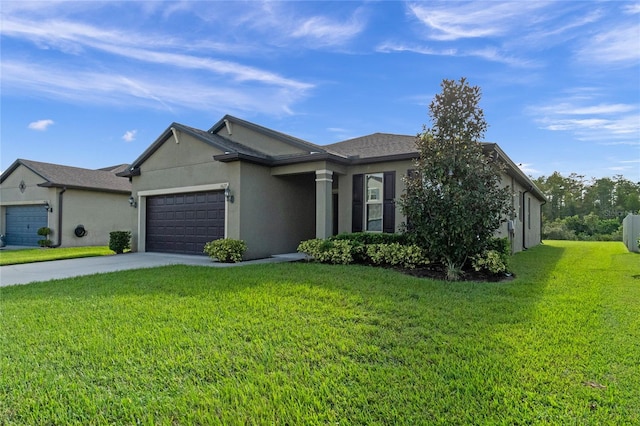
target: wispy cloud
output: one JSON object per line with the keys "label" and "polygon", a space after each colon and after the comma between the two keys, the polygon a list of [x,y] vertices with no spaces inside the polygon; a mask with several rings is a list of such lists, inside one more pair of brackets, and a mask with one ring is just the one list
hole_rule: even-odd
{"label": "wispy cloud", "polygon": [[356,13],[348,21],[337,21],[324,16],[314,16],[306,19],[302,22],[297,24],[296,28],[290,33],[293,38],[305,38],[313,41],[315,45],[343,45],[357,35],[362,32],[365,26],[365,21],[361,19],[360,14]]}
{"label": "wispy cloud", "polygon": [[528,108],[528,112],[532,115],[541,128],[552,131],[561,131],[571,133],[578,140],[593,142],[605,145],[640,145],[640,105],[618,103],[612,104],[597,102],[593,93],[590,97],[587,90],[579,90],[580,94],[561,101],[553,101],[545,105],[539,105]]}
{"label": "wispy cloud", "polygon": [[136,139],[137,131],[137,130],[133,129],[135,130],[130,130],[126,131],[122,138],[125,142],[131,142],[135,140]]}
{"label": "wispy cloud", "polygon": [[623,22],[598,33],[586,40],[577,52],[578,59],[598,67],[611,65],[622,66],[637,66],[638,61],[640,61],[640,25],[634,17],[631,22]]}
{"label": "wispy cloud", "polygon": [[537,175],[541,173],[542,172],[534,168],[532,164],[528,163],[521,163],[517,165],[522,171],[523,172],[528,175]]}
{"label": "wispy cloud", "polygon": [[426,46],[389,42],[384,42],[375,49],[381,53],[404,52],[411,52],[424,55],[439,56],[472,57],[476,57],[493,62],[503,63],[515,67],[533,67],[538,66],[534,61],[515,57],[506,53],[495,47],[489,47],[477,49],[441,48],[437,49]]}
{"label": "wispy cloud", "polygon": [[[200,41],[195,43],[158,34],[137,32],[118,28],[98,27],[65,19],[32,20],[3,15],[2,36],[35,43],[41,49],[53,50],[62,53],[49,61],[45,68],[40,60],[30,62],[28,57],[22,56],[18,59],[5,55],[1,64],[3,89],[8,92],[27,91],[48,97],[82,103],[136,104],[171,110],[182,108],[212,108],[215,104],[214,110],[248,110],[278,115],[293,113],[293,104],[306,96],[313,84],[284,76],[276,72],[226,59],[216,58],[216,50],[211,50],[212,43]],[[93,57],[103,56],[110,55],[111,61],[100,60],[102,66],[88,68]],[[150,65],[145,67],[131,67],[136,62]],[[220,52],[225,50],[224,44],[216,44]],[[154,71],[154,67],[163,67]]]}
{"label": "wispy cloud", "polygon": [[109,70],[102,72],[89,71],[52,66],[40,66],[29,62],[3,61],[1,65],[3,83],[5,92],[18,91],[36,92],[46,97],[80,103],[116,105],[134,105],[166,110],[183,109],[208,110],[221,113],[233,111],[250,111],[274,115],[291,114],[293,104],[300,100],[304,94],[297,90],[256,84],[248,85],[233,84],[222,79],[203,81],[194,81],[186,77],[172,74],[158,75],[138,72],[136,76],[114,73]]}
{"label": "wispy cloud", "polygon": [[447,41],[468,38],[483,38],[503,35],[530,19],[532,12],[547,6],[546,2],[449,2],[445,3],[415,3],[408,6],[409,12],[422,23],[428,30],[427,37],[434,40]]}
{"label": "wispy cloud", "polygon": [[44,120],[40,120],[29,123],[28,128],[34,130],[40,131],[44,131],[48,129],[48,127],[49,127],[54,124],[54,121],[50,119],[42,119]]}

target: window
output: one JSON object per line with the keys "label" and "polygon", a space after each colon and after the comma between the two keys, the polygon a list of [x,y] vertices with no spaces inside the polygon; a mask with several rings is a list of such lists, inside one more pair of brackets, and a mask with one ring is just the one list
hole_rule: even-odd
{"label": "window", "polygon": [[523,192],[521,191],[519,191],[518,203],[519,205],[519,219],[521,223],[523,221],[524,213],[524,201]]}
{"label": "window", "polygon": [[352,232],[360,232],[364,231],[377,232],[394,233],[396,228],[395,219],[395,171],[387,171],[383,173],[359,174],[353,174],[352,197]]}
{"label": "window", "polygon": [[383,200],[382,196],[383,192],[383,173],[376,173],[374,174],[367,174],[365,179],[366,191],[366,231],[375,232],[382,232],[383,216]]}

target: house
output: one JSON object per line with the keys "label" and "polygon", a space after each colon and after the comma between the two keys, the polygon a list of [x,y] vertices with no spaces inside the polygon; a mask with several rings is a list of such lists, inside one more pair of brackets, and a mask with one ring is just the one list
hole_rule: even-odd
{"label": "house", "polygon": [[94,170],[66,166],[22,159],[18,159],[5,171],[0,175],[0,231],[5,237],[5,241],[8,245],[29,246],[38,246],[38,241],[44,237],[37,235],[37,230],[42,227],[48,227],[53,231],[49,238],[55,246],[69,247],[76,246],[107,245],[109,241],[109,232],[117,230],[131,230],[134,223],[133,210],[128,202],[131,192],[131,182],[115,174],[127,169],[129,165],[123,165]]}
{"label": "house", "polygon": [[[414,167],[413,160],[418,156],[414,136],[378,133],[329,145],[321,146],[227,115],[206,131],[173,122],[125,171],[117,175],[130,178],[137,214],[133,245],[139,250],[191,254],[201,254],[205,242],[224,237],[244,240],[248,244],[247,259],[295,251],[300,241],[312,238],[325,238],[338,233],[363,231],[378,232],[400,231],[404,218],[396,201],[403,191],[402,176]],[[512,188],[515,217],[498,232],[510,237],[514,252],[540,243],[541,204],[545,202],[544,196],[496,144],[483,144],[485,151],[499,157],[507,166],[502,183]]]}

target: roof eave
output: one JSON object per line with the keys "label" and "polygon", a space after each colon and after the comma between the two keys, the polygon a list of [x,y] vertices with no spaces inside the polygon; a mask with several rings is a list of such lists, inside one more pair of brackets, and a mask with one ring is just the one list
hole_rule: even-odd
{"label": "roof eave", "polygon": [[490,150],[494,150],[498,155],[499,159],[505,164],[507,168],[506,173],[514,178],[529,191],[535,195],[540,201],[547,201],[545,196],[542,192],[533,182],[503,151],[497,143],[487,144],[487,145]]}
{"label": "roof eave", "polygon": [[415,159],[419,157],[419,152],[413,152],[411,153],[405,153],[380,156],[373,157],[355,158],[350,158],[350,164],[359,165],[364,164],[375,163],[388,162],[410,160]]}
{"label": "roof eave", "polygon": [[41,172],[35,169],[26,163],[27,160],[17,159],[0,175],[0,183],[4,182],[8,176],[9,176],[21,165],[29,170],[39,176],[46,181],[50,181],[51,180]]}
{"label": "roof eave", "polygon": [[71,185],[59,183],[47,182],[36,185],[36,186],[47,188],[60,188],[80,190],[85,190],[102,192],[113,193],[130,194],[132,190],[119,189],[98,187],[94,187],[77,185]]}
{"label": "roof eave", "polygon": [[263,158],[241,153],[235,152],[230,153],[226,153],[212,156],[214,160],[226,163],[237,161],[245,161],[256,164],[262,165],[269,166],[273,165],[273,161],[267,158]]}

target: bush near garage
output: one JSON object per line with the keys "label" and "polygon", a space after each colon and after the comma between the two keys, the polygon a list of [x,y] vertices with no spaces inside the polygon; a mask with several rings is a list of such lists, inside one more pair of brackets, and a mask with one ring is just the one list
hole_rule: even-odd
{"label": "bush near garage", "polygon": [[113,251],[117,254],[122,254],[126,250],[130,250],[131,231],[114,231],[110,233],[109,249]]}
{"label": "bush near garage", "polygon": [[216,259],[220,262],[227,263],[234,263],[242,261],[243,255],[247,249],[245,241],[226,238],[223,238],[206,243],[203,251],[210,257]]}

